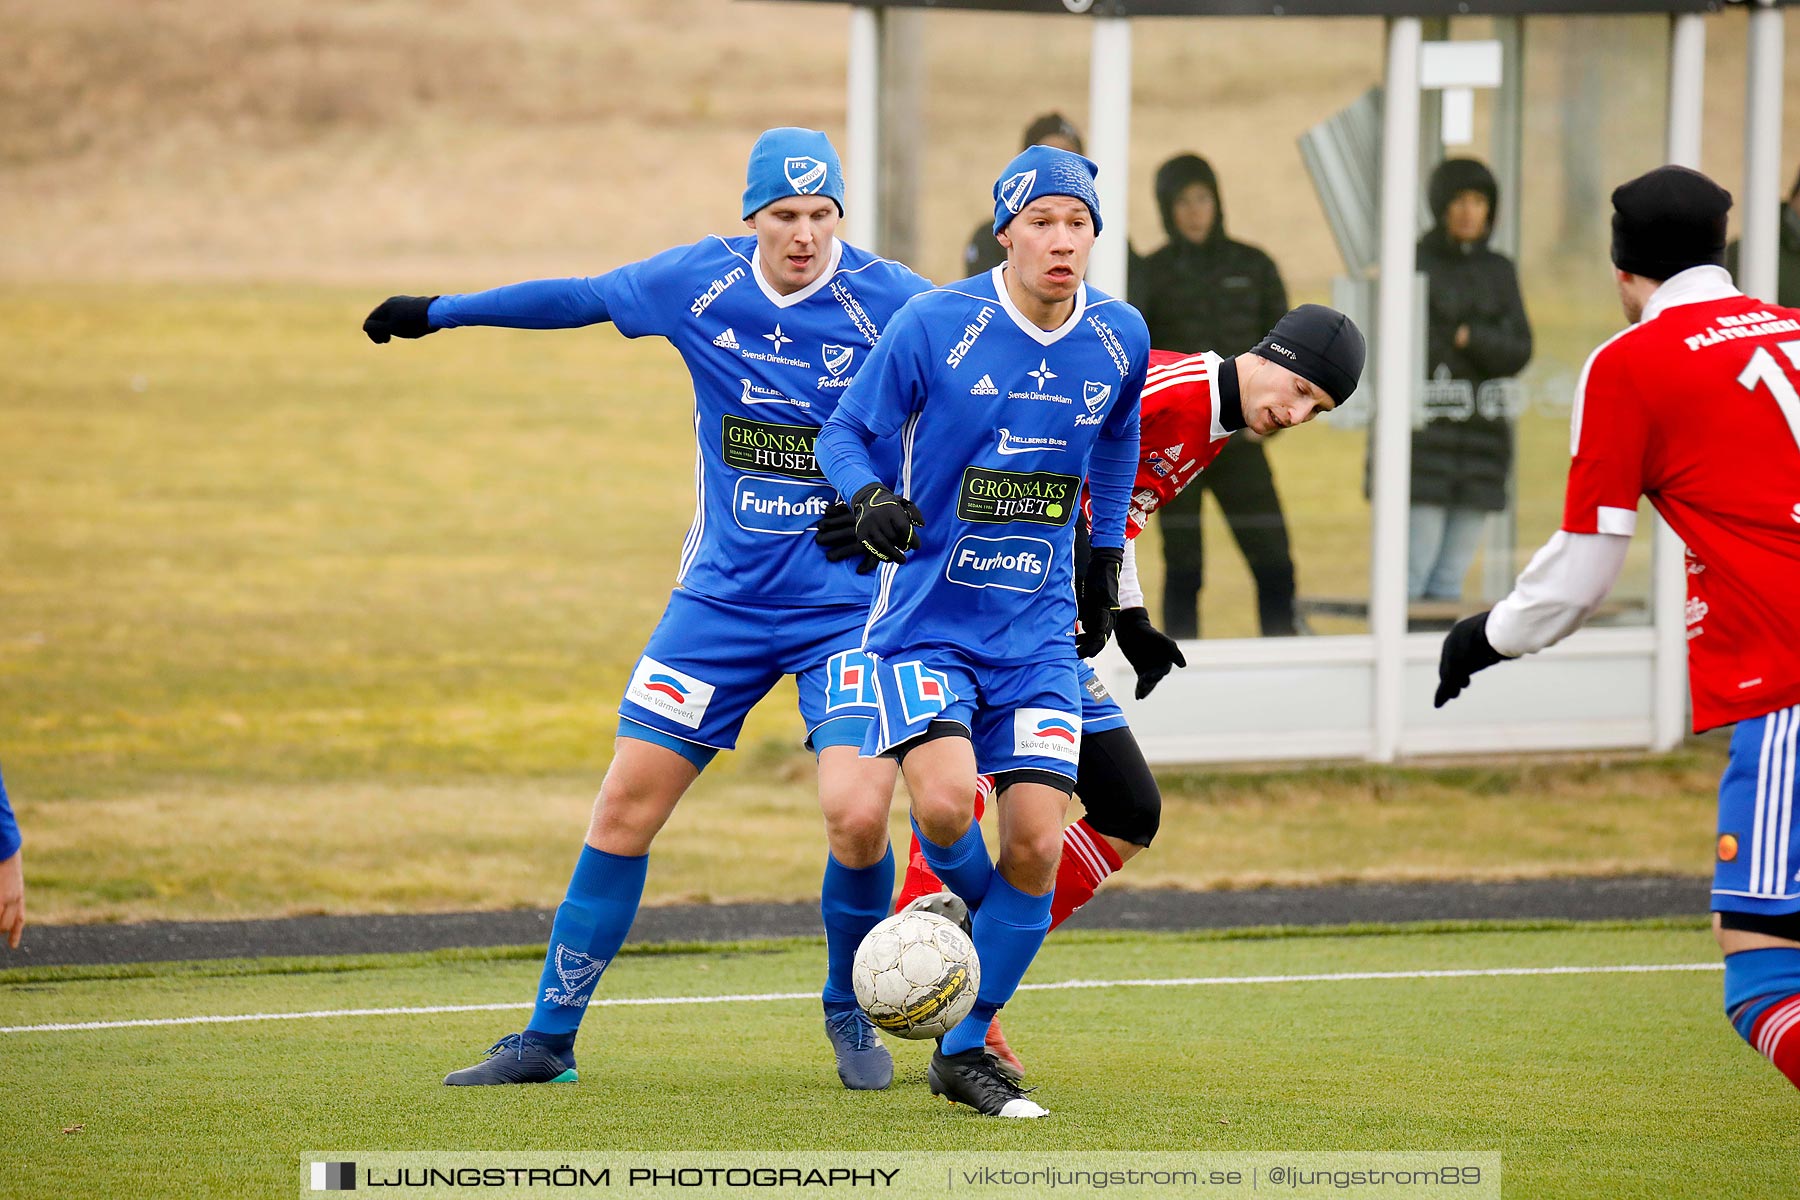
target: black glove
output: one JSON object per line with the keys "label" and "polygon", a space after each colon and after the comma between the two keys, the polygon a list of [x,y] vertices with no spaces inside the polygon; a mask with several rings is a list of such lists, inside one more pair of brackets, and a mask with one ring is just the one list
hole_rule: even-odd
{"label": "black glove", "polygon": [[1504,660],[1505,656],[1496,651],[1489,642],[1485,630],[1489,613],[1484,612],[1458,621],[1447,634],[1442,647],[1438,669],[1439,682],[1434,699],[1434,708],[1440,708],[1460,694],[1470,684],[1472,675]]}
{"label": "black glove", "polygon": [[906,551],[916,548],[920,544],[914,529],[925,525],[921,511],[912,503],[878,484],[869,484],[860,490],[851,501],[854,519],[854,532],[867,552],[883,562],[904,563]]}
{"label": "black glove", "polygon": [[429,323],[428,310],[431,302],[439,297],[393,296],[376,306],[364,321],[362,328],[373,343],[386,344],[392,337],[419,338],[436,331]]}
{"label": "black glove", "polygon": [[856,521],[849,506],[840,500],[828,506],[815,529],[815,543],[824,549],[826,558],[834,562],[860,556],[857,572],[864,575],[873,571],[879,562],[862,544],[856,532]]}
{"label": "black glove", "polygon": [[1176,666],[1186,667],[1185,659],[1175,640],[1153,626],[1146,608],[1134,607],[1117,613],[1115,633],[1120,649],[1137,673],[1136,699],[1145,699],[1162,679]]}
{"label": "black glove", "polygon": [[1076,639],[1076,648],[1080,658],[1092,658],[1103,649],[1111,633],[1119,608],[1119,580],[1123,556],[1123,548],[1094,546],[1090,550],[1087,564],[1077,591],[1078,611],[1081,629]]}

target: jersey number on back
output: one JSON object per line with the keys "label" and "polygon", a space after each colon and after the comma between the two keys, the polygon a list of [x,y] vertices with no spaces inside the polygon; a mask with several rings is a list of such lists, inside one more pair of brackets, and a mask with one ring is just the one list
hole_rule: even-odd
{"label": "jersey number on back", "polygon": [[[1744,389],[1754,391],[1759,383],[1767,385],[1783,414],[1797,447],[1800,447],[1800,393],[1787,373],[1782,370],[1767,348],[1759,347],[1754,352],[1745,368],[1736,379]],[[1793,366],[1796,372],[1800,372],[1800,340],[1779,343],[1778,347]]]}

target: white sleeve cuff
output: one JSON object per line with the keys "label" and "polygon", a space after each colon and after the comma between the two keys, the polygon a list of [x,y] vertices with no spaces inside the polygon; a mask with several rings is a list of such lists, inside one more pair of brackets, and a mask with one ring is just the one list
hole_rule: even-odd
{"label": "white sleeve cuff", "polygon": [[[1534,652],[1557,643],[1580,627],[1603,602],[1621,574],[1630,542],[1629,535],[1613,533],[1578,534],[1560,530],[1535,555],[1519,577],[1512,592],[1491,610],[1485,632],[1495,651],[1510,658]],[[1603,509],[1602,514],[1620,511]]]}
{"label": "white sleeve cuff", "polygon": [[1121,569],[1119,590],[1120,608],[1125,609],[1145,607],[1145,601],[1139,580],[1135,555],[1135,539],[1126,539]]}
{"label": "white sleeve cuff", "polygon": [[1621,535],[1629,539],[1635,532],[1638,512],[1634,509],[1600,506],[1597,510],[1596,529],[1599,534]]}

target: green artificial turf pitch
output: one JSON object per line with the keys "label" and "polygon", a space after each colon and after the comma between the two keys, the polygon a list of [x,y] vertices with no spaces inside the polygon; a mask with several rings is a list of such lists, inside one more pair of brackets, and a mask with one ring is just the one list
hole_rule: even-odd
{"label": "green artificial turf pitch", "polygon": [[[1269,936],[1071,934],[1050,940],[1027,981],[1264,980],[1024,990],[1006,1010],[1006,1026],[1052,1116],[1040,1122],[989,1121],[931,1098],[923,1084],[928,1045],[896,1043],[897,1081],[888,1093],[846,1093],[836,1082],[814,998],[594,1007],[581,1037],[579,1084],[515,1089],[444,1089],[439,1079],[524,1022],[524,1011],[386,1015],[0,1034],[6,1084],[0,1094],[0,1195],[291,1196],[305,1150],[1005,1149],[1010,1150],[1497,1150],[1509,1197],[1792,1196],[1800,1187],[1800,1096],[1733,1034],[1719,1012],[1721,981],[1710,936],[1691,924],[1411,929]],[[540,966],[537,951],[0,973],[0,1025],[521,1002],[530,996]],[[821,971],[821,944],[801,941],[624,955],[605,978],[602,999],[812,993]],[[1415,977],[1414,972],[1674,964],[1695,970]],[[1401,973],[1395,978],[1272,979],[1364,973]]]}

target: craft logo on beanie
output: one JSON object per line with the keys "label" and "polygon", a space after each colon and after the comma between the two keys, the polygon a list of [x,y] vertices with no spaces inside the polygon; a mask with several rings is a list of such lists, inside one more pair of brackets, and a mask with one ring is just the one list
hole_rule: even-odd
{"label": "craft logo on beanie", "polygon": [[1366,361],[1366,343],[1359,329],[1345,314],[1321,305],[1306,303],[1285,314],[1251,352],[1265,358],[1277,355],[1283,362],[1279,364],[1325,391],[1339,406],[1355,391]]}

